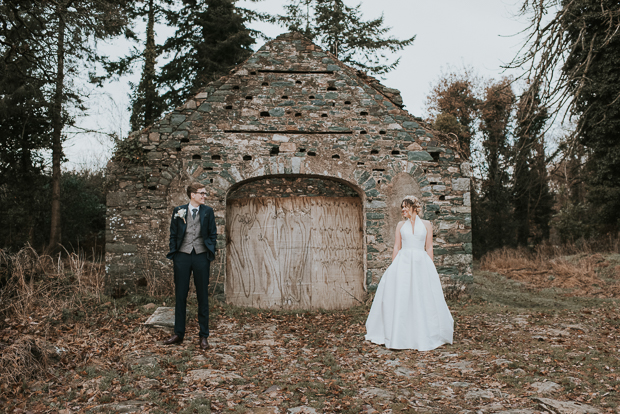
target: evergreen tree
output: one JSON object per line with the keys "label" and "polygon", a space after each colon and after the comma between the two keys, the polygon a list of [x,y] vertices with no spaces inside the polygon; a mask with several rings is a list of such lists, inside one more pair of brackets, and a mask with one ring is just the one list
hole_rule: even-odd
{"label": "evergreen tree", "polygon": [[513,170],[513,202],[515,211],[516,233],[516,240],[519,245],[527,246],[530,241],[538,242],[549,237],[549,224],[554,200],[549,190],[547,168],[544,147],[544,128],[549,117],[547,109],[540,105],[538,82],[534,81],[528,90],[522,94],[517,106]]}
{"label": "evergreen tree", "polygon": [[[107,74],[100,79],[100,86],[102,80],[117,75],[121,76],[125,74],[133,72],[134,63],[141,61],[143,65],[139,83],[135,84],[130,82],[131,96],[131,110],[130,125],[132,131],[138,131],[150,125],[161,116],[165,108],[164,102],[159,92],[159,80],[156,67],[157,59],[162,52],[155,41],[155,25],[161,20],[163,16],[172,13],[170,6],[174,4],[172,0],[141,0],[127,4],[126,14],[132,22],[141,19],[146,22],[146,30],[143,50],[134,48],[130,54],[116,61],[104,60],[104,64]],[[138,41],[137,35],[132,31],[126,31],[126,37],[131,40]]]}
{"label": "evergreen tree", "polygon": [[256,15],[235,6],[236,0],[194,0],[185,2],[184,6],[179,12],[169,13],[169,24],[177,28],[175,35],[165,42],[161,50],[172,58],[162,68],[159,82],[166,90],[162,97],[167,107],[173,107],[182,103],[193,93],[197,92],[208,83],[226,74],[236,65],[241,63],[253,53],[251,47],[255,42],[254,37],[257,33],[247,28],[246,24]]}
{"label": "evergreen tree", "polygon": [[[566,108],[578,121],[567,148],[574,149],[581,145],[585,145],[588,171],[589,201],[598,209],[594,215],[601,230],[615,232],[620,228],[620,143],[617,132],[620,125],[620,2],[611,0],[524,0],[522,10],[530,19],[529,36],[524,46],[508,67],[524,69],[527,79],[545,79],[545,88],[540,91],[541,104],[548,107]],[[569,150],[565,156],[571,156],[573,150]]]}
{"label": "evergreen tree", "polygon": [[6,46],[14,51],[17,57],[26,59],[37,68],[31,72],[44,87],[45,98],[49,103],[48,114],[52,129],[51,140],[52,165],[50,231],[49,248],[56,251],[61,241],[61,200],[60,187],[63,133],[64,128],[69,124],[68,109],[83,110],[81,97],[70,87],[72,82],[83,70],[84,63],[96,61],[98,57],[95,50],[93,40],[105,38],[122,32],[126,24],[122,11],[123,2],[103,0],[61,0],[50,2],[15,0],[5,0],[2,4],[3,29],[21,24],[23,20],[40,22],[36,30],[28,25],[23,25],[22,40],[28,47],[15,48],[11,45]]}
{"label": "evergreen tree", "polygon": [[133,92],[132,97],[132,112],[130,120],[132,131],[137,131],[150,125],[163,114],[164,107],[163,100],[159,94],[157,86],[156,60],[158,55],[155,42],[155,32],[154,28],[158,16],[162,10],[155,0],[146,0],[140,14],[146,15],[147,22],[146,39],[145,48],[143,54],[144,63],[140,82],[137,87],[132,85]]}
{"label": "evergreen tree", "polygon": [[278,21],[289,30],[300,32],[317,44],[329,51],[343,62],[364,71],[381,75],[393,70],[398,65],[400,58],[388,64],[386,52],[394,53],[402,50],[413,43],[415,36],[402,40],[387,36],[391,29],[384,26],[383,16],[369,21],[364,21],[359,5],[352,7],[345,5],[343,0],[290,0],[285,7],[287,14],[278,17]]}
{"label": "evergreen tree", "polygon": [[513,244],[514,240],[514,224],[509,185],[510,145],[509,139],[511,117],[515,100],[510,79],[505,78],[489,85],[485,89],[484,101],[480,105],[480,127],[483,137],[482,143],[484,159],[485,175],[481,183],[479,198],[475,206],[478,228],[474,230],[474,243],[478,255],[482,255],[490,250]]}
{"label": "evergreen tree", "polygon": [[563,10],[567,15],[562,26],[571,47],[571,52],[562,68],[563,72],[571,75],[574,79],[568,83],[568,88],[573,98],[573,113],[578,116],[577,131],[581,143],[589,150],[587,164],[589,187],[589,201],[597,207],[596,217],[603,230],[619,231],[620,227],[620,39],[620,5],[619,1],[603,0],[576,0],[563,2]]}
{"label": "evergreen tree", "polygon": [[3,213],[3,225],[0,229],[0,243],[7,247],[19,247],[28,241],[33,246],[41,246],[41,240],[35,230],[40,223],[41,213],[35,200],[41,199],[40,189],[46,184],[47,179],[44,175],[44,164],[41,151],[51,147],[51,127],[48,104],[45,97],[45,83],[38,78],[36,64],[21,53],[29,47],[27,40],[30,33],[40,33],[44,28],[39,20],[26,15],[18,19],[16,15],[21,13],[22,7],[31,7],[26,1],[19,4],[0,4],[0,18],[3,24],[0,30],[0,148],[0,209]]}

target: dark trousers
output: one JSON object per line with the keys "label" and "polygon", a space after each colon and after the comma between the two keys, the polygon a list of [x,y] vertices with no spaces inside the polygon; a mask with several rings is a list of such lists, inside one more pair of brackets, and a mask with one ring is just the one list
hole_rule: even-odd
{"label": "dark trousers", "polygon": [[194,251],[190,254],[179,252],[176,253],[173,260],[176,304],[175,305],[175,322],[174,333],[183,339],[185,333],[187,296],[189,291],[190,274],[193,273],[198,302],[198,317],[200,329],[199,336],[205,338],[209,336],[209,315],[208,292],[210,264],[206,253],[197,254]]}

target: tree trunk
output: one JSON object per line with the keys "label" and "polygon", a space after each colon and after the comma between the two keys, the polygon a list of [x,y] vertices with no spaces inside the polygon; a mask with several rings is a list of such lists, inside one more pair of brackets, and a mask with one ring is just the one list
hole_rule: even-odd
{"label": "tree trunk", "polygon": [[153,0],[149,0],[149,6],[147,32],[144,73],[145,77],[145,103],[145,117],[143,127],[151,125],[159,115],[155,110],[157,95],[154,83],[156,56],[154,31],[155,15]]}
{"label": "tree trunk", "polygon": [[49,245],[47,250],[51,253],[55,253],[60,248],[61,240],[61,216],[60,189],[62,144],[61,140],[63,127],[62,116],[62,109],[64,78],[64,47],[65,27],[63,6],[57,6],[58,16],[57,51],[57,70],[55,84],[55,90],[54,101],[52,107],[52,122],[53,126],[52,145],[52,189],[51,212],[51,224]]}

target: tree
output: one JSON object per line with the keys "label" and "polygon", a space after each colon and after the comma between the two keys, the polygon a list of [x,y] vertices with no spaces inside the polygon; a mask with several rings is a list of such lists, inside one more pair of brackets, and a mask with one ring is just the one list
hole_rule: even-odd
{"label": "tree", "polygon": [[[139,61],[143,62],[140,80],[137,85],[130,82],[131,96],[131,110],[130,125],[132,131],[138,131],[150,125],[161,116],[165,108],[164,102],[159,92],[159,80],[156,65],[157,59],[161,52],[155,41],[155,25],[160,21],[162,17],[171,13],[170,6],[173,0],[143,0],[129,3],[126,12],[128,17],[132,22],[141,19],[146,20],[146,28],[144,49],[140,50],[135,47],[130,54],[116,61],[104,60],[104,67],[107,73],[99,79],[99,85],[102,86],[102,81],[114,75],[122,76],[133,71],[134,64]],[[127,39],[137,41],[139,37],[132,31],[126,31]]]}
{"label": "tree", "polygon": [[564,108],[577,118],[576,128],[568,149],[574,151],[579,141],[586,147],[588,176],[590,188],[589,201],[599,207],[596,215],[603,230],[616,231],[620,226],[620,142],[617,138],[617,132],[620,125],[620,2],[609,0],[547,0],[539,1],[525,0],[522,7],[523,14],[530,14],[529,37],[522,50],[509,66],[526,68],[525,78],[544,80],[546,86],[539,92],[542,106]]}
{"label": "tree", "polygon": [[169,24],[177,28],[174,36],[167,39],[162,48],[163,52],[173,57],[162,68],[159,82],[166,90],[162,97],[167,107],[176,106],[184,102],[190,94],[195,93],[210,82],[226,74],[234,66],[241,63],[252,54],[251,45],[255,43],[254,37],[257,33],[247,28],[246,24],[253,19],[262,17],[245,9],[236,8],[235,4],[237,0],[195,0],[185,2],[184,7],[178,12],[168,14]]}
{"label": "tree", "polygon": [[516,140],[513,152],[513,202],[515,210],[516,232],[516,240],[519,245],[527,246],[531,238],[538,242],[549,237],[549,222],[551,218],[553,199],[548,186],[548,178],[544,147],[544,133],[547,121],[549,117],[547,109],[541,106],[538,93],[539,83],[535,81],[530,84],[529,89],[522,94],[517,105],[515,136]]}
{"label": "tree", "polygon": [[513,210],[511,204],[509,181],[510,152],[511,148],[509,140],[512,113],[515,101],[515,96],[511,86],[511,79],[504,78],[499,81],[490,83],[485,89],[484,99],[480,106],[480,127],[483,137],[482,143],[484,159],[485,175],[481,183],[481,188],[475,212],[478,217],[478,233],[477,238],[478,254],[481,255],[490,250],[513,244],[514,237],[513,226]]}
{"label": "tree", "polygon": [[17,0],[4,0],[2,18],[4,27],[20,25],[23,20],[38,22],[37,31],[28,25],[23,25],[22,40],[27,47],[16,48],[14,44],[3,45],[9,49],[14,50],[17,56],[25,59],[33,64],[32,75],[44,86],[45,98],[49,103],[48,115],[51,123],[52,132],[51,136],[52,170],[51,215],[49,247],[53,250],[57,249],[61,241],[61,199],[60,188],[63,130],[72,121],[68,114],[69,108],[83,110],[81,96],[68,86],[78,77],[84,62],[94,62],[97,58],[94,41],[122,33],[126,23],[122,11],[123,3],[118,1],[98,0],[60,0],[52,2],[44,2]]}
{"label": "tree", "polygon": [[394,53],[402,50],[413,43],[415,36],[402,40],[387,36],[391,29],[384,26],[383,16],[369,21],[364,21],[359,5],[352,7],[345,5],[343,0],[290,0],[285,7],[287,14],[278,17],[279,23],[292,31],[300,32],[313,41],[336,56],[341,61],[361,70],[380,75],[395,69],[399,63],[400,57],[391,63],[387,63],[386,51]]}
{"label": "tree", "polygon": [[40,215],[33,200],[41,200],[40,191],[46,181],[44,175],[44,162],[41,151],[50,147],[51,129],[48,104],[44,92],[45,84],[36,77],[36,63],[30,60],[20,52],[28,48],[28,36],[30,32],[39,33],[43,28],[40,21],[29,16],[17,19],[14,13],[19,13],[21,6],[31,6],[27,4],[21,4],[14,8],[9,4],[1,4],[0,9],[0,18],[2,22],[0,29],[0,148],[0,209],[3,213],[5,223],[0,232],[3,246],[22,245],[27,242],[34,246],[39,244],[36,234],[37,219]]}
{"label": "tree", "polygon": [[475,125],[477,121],[479,108],[481,100],[477,95],[479,81],[473,74],[472,69],[466,68],[462,73],[452,72],[441,76],[438,82],[432,89],[426,103],[431,122],[434,128],[444,133],[453,134],[457,137],[459,148],[465,157],[469,157],[471,153],[471,141],[476,129]]}

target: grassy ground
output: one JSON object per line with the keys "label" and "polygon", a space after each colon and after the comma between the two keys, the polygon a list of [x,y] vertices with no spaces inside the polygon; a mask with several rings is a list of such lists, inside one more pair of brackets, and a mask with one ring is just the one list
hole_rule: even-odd
{"label": "grassy ground", "polygon": [[[296,407],[314,408],[317,412],[429,412],[444,413],[505,412],[521,408],[542,412],[533,396],[588,404],[605,412],[619,413],[620,367],[620,304],[617,298],[605,296],[594,290],[589,296],[574,296],[575,288],[546,287],[520,279],[509,279],[499,273],[477,270],[467,296],[449,303],[455,322],[454,343],[429,352],[393,351],[363,341],[368,305],[337,312],[274,312],[240,308],[212,302],[210,350],[202,353],[197,346],[198,327],[192,302],[186,342],[179,346],[166,347],[159,344],[169,333],[143,327],[143,323],[153,310],[143,307],[148,303],[170,307],[172,298],[139,296],[117,300],[85,295],[52,314],[35,305],[27,318],[5,318],[0,327],[0,345],[4,360],[10,355],[22,361],[23,372],[14,372],[10,382],[5,369],[0,387],[0,403],[6,412],[179,412],[284,413]],[[620,256],[606,255],[607,266],[595,268],[596,276],[611,284],[617,283]],[[556,390],[538,391],[536,383],[557,384]]]}

